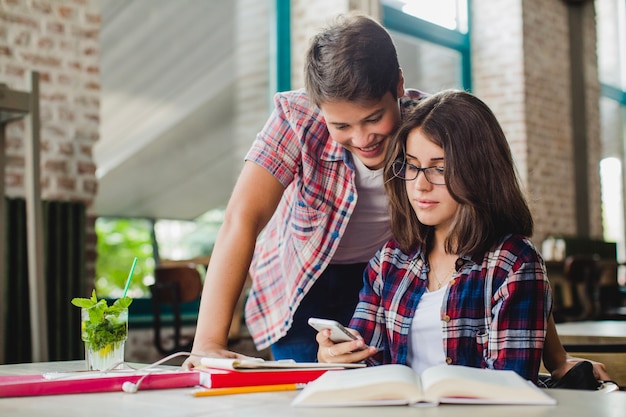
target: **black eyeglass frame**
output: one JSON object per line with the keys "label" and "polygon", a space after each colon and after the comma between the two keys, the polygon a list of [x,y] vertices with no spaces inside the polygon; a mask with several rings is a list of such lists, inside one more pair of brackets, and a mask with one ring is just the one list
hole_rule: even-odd
{"label": "black eyeglass frame", "polygon": [[[422,168],[416,166],[404,160],[397,159],[392,164],[392,172],[395,177],[401,179],[405,181],[411,181],[416,180],[420,172],[423,172],[426,179],[430,184],[437,185],[446,185],[445,181],[440,183],[431,180],[430,176],[432,172],[436,172],[443,177],[445,168],[438,166],[433,166]],[[406,167],[410,167],[415,170],[415,175],[411,178],[406,176]]]}

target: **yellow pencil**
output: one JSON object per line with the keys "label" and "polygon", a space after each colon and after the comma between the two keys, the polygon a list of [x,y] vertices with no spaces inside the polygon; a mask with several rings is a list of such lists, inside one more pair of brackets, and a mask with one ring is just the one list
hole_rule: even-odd
{"label": "yellow pencil", "polygon": [[305,384],[277,384],[273,385],[245,386],[240,387],[222,388],[217,388],[194,391],[192,395],[196,397],[213,396],[239,394],[252,393],[296,390],[303,388]]}

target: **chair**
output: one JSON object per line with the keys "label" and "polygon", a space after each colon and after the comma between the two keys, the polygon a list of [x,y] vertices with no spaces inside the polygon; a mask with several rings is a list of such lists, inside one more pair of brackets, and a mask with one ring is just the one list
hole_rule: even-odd
{"label": "chair", "polygon": [[[181,308],[184,304],[200,300],[202,289],[202,279],[196,265],[191,263],[177,265],[165,266],[157,266],[154,273],[155,283],[149,287],[152,295],[153,317],[154,345],[161,354],[166,355],[176,352],[190,350],[193,342],[193,335],[182,335],[183,322]],[[164,337],[161,332],[166,328],[165,323],[170,321],[165,318],[170,314],[173,331],[171,336]]]}
{"label": "chair", "polygon": [[561,312],[566,320],[582,320],[591,319],[598,315],[600,310],[599,287],[600,272],[598,266],[598,261],[596,257],[589,255],[569,255],[564,262],[564,277],[572,297],[572,306],[565,311]]}
{"label": "chair", "polygon": [[626,320],[626,294],[618,282],[618,263],[614,261],[607,262],[599,261],[600,277],[598,293],[600,308],[599,314],[595,319],[602,320]]}

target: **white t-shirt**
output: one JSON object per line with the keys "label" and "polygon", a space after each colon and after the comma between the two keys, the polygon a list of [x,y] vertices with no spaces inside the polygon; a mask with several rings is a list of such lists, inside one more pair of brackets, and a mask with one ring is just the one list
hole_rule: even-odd
{"label": "white t-shirt", "polygon": [[408,348],[407,363],[420,375],[426,369],[439,364],[446,364],[443,343],[443,331],[441,325],[441,307],[448,287],[447,285],[433,292],[426,291],[420,299],[411,326],[408,339]]}
{"label": "white t-shirt", "polygon": [[336,264],[346,264],[368,262],[374,255],[391,237],[389,221],[388,202],[383,182],[383,169],[371,170],[364,165],[357,157],[351,157],[356,168],[355,175],[355,183],[357,191],[357,203],[331,263]]}

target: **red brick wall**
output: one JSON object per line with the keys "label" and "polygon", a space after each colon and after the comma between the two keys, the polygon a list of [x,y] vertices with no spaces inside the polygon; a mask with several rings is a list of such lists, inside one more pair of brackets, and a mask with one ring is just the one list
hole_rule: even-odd
{"label": "red brick wall", "polygon": [[[576,210],[571,105],[573,98],[570,89],[570,69],[568,11],[566,1],[524,0],[495,1],[491,0],[472,0],[472,67],[474,92],[488,103],[501,122],[509,140],[521,176],[527,189],[536,224],[533,240],[538,244],[549,234],[576,235]],[[587,136],[589,143],[588,161],[590,214],[589,219],[591,237],[602,238],[601,206],[599,180],[600,141],[599,128],[599,88],[595,47],[595,27],[593,1],[584,4],[583,45],[585,80]]]}
{"label": "red brick wall", "polygon": [[[30,71],[38,71],[40,75],[41,141],[41,186],[43,199],[62,201],[83,201],[89,208],[97,191],[96,169],[92,154],[93,145],[99,138],[100,83],[99,78],[99,44],[100,16],[98,0],[0,0],[0,82],[8,85],[13,90],[28,91]],[[24,184],[24,122],[17,121],[9,124],[6,130],[6,194],[10,197],[21,197],[25,195]],[[88,218],[87,242],[87,277],[94,277],[95,235],[93,229],[94,218]]]}

